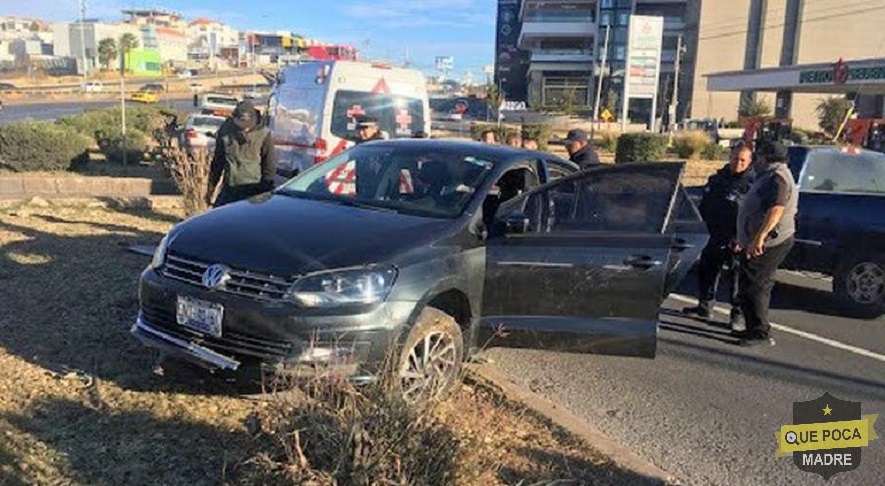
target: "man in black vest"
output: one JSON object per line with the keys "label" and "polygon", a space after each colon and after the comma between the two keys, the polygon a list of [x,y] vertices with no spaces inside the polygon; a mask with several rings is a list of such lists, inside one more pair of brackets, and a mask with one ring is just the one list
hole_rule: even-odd
{"label": "man in black vest", "polygon": [[252,102],[247,100],[239,103],[228,120],[224,122],[217,132],[214,156],[211,162],[206,200],[209,205],[220,179],[223,187],[213,205],[217,207],[251,197],[273,189],[276,166],[275,150],[269,129],[258,124],[259,114]]}
{"label": "man in black vest", "polygon": [[742,252],[739,287],[740,291],[739,299],[746,322],[746,331],[737,333],[742,346],[775,345],[771,338],[768,316],[771,293],[775,283],[775,272],[793,247],[798,207],[798,191],[794,178],[787,165],[788,150],[779,142],[766,141],[759,144],[757,151],[756,178],[740,207],[737,222],[737,239]]}
{"label": "man in black vest", "polygon": [[704,189],[704,195],[698,208],[707,226],[710,237],[700,259],[698,271],[699,295],[699,306],[686,308],[683,312],[697,315],[704,319],[711,318],[711,308],[716,296],[717,286],[724,266],[728,266],[730,270],[727,274],[731,284],[730,302],[732,306],[730,322],[732,329],[740,327],[741,311],[738,299],[738,275],[734,247],[736,237],[738,209],[741,202],[753,183],[754,173],[751,167],[752,161],[752,152],[747,146],[733,150],[729,164],[710,177]]}

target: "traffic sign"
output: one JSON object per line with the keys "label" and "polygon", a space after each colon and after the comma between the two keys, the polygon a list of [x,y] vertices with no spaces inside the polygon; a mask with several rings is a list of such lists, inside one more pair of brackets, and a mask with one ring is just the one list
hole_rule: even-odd
{"label": "traffic sign", "polygon": [[601,120],[606,122],[610,122],[614,120],[614,116],[613,115],[608,109],[604,109],[600,115]]}

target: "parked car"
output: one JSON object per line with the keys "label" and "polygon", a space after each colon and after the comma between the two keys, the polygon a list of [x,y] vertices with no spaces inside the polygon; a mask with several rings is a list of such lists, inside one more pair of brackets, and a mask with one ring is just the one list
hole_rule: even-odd
{"label": "parked car", "polygon": [[0,91],[6,91],[15,90],[17,89],[15,85],[11,83],[2,82],[1,84],[0,82]]}
{"label": "parked car", "polygon": [[552,155],[467,141],[412,139],[364,143],[313,167],[273,191],[210,211],[176,225],[163,239],[139,283],[140,312],[131,334],[165,355],[217,370],[261,369],[286,374],[342,373],[360,382],[375,379],[386,356],[392,356],[404,396],[411,401],[443,396],[456,378],[464,358],[486,347],[501,346],[654,358],[660,303],[697,258],[708,236],[698,214],[681,187],[682,163],[621,164],[584,170]]}
{"label": "parked car", "polygon": [[207,93],[202,96],[200,109],[203,114],[222,116],[226,116],[231,114],[241,100],[237,96],[219,93]]}
{"label": "parked car", "polygon": [[796,245],[785,263],[786,268],[824,273],[833,276],[833,292],[848,313],[862,317],[875,317],[885,314],[885,154],[870,150],[827,147],[793,146],[788,148],[790,169],[798,183],[800,194]]}
{"label": "parked car", "polygon": [[130,95],[130,101],[144,103],[159,103],[159,97],[156,93],[149,91],[140,90]]}
{"label": "parked car", "polygon": [[91,81],[93,82],[88,82],[83,85],[83,91],[87,93],[100,93],[104,91],[104,87],[101,82]]}
{"label": "parked car", "polygon": [[193,74],[188,70],[182,70],[184,71],[179,71],[176,76],[180,79],[188,79],[193,77]]}
{"label": "parked car", "polygon": [[150,83],[152,84],[147,84],[143,86],[140,90],[141,91],[156,93],[162,93],[166,91],[166,87],[162,84],[156,83]]}
{"label": "parked car", "polygon": [[[790,168],[800,192],[796,242],[781,268],[820,273],[833,277],[833,292],[845,313],[859,317],[876,317],[885,314],[885,215],[885,154],[870,150],[821,146],[790,146],[788,150]],[[690,189],[690,197],[697,204],[702,196],[703,187]]]}
{"label": "parked car", "polygon": [[192,114],[186,120],[180,143],[182,147],[186,148],[190,153],[194,153],[199,150],[206,150],[210,154],[214,151],[215,143],[215,136],[219,128],[225,120],[225,117],[197,114]]}

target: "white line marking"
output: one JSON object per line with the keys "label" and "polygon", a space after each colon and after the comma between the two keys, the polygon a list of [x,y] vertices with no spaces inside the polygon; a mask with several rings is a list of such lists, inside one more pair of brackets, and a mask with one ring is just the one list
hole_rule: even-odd
{"label": "white line marking", "polygon": [[[826,345],[852,353],[861,356],[867,357],[878,361],[885,362],[885,355],[881,354],[865,349],[827,338],[811,333],[792,328],[781,324],[770,322],[772,328],[782,332],[787,333]],[[678,294],[670,294],[669,297],[682,302],[695,305],[699,302],[697,299]],[[714,306],[713,310],[721,314],[730,315],[729,311],[719,306]]]}

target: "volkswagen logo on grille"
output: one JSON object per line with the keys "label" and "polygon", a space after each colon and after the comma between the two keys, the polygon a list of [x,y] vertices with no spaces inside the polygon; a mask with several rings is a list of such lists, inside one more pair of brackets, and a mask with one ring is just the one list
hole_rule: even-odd
{"label": "volkswagen logo on grille", "polygon": [[230,279],[230,268],[222,264],[213,264],[207,268],[202,277],[202,284],[209,289],[218,289],[223,287]]}

